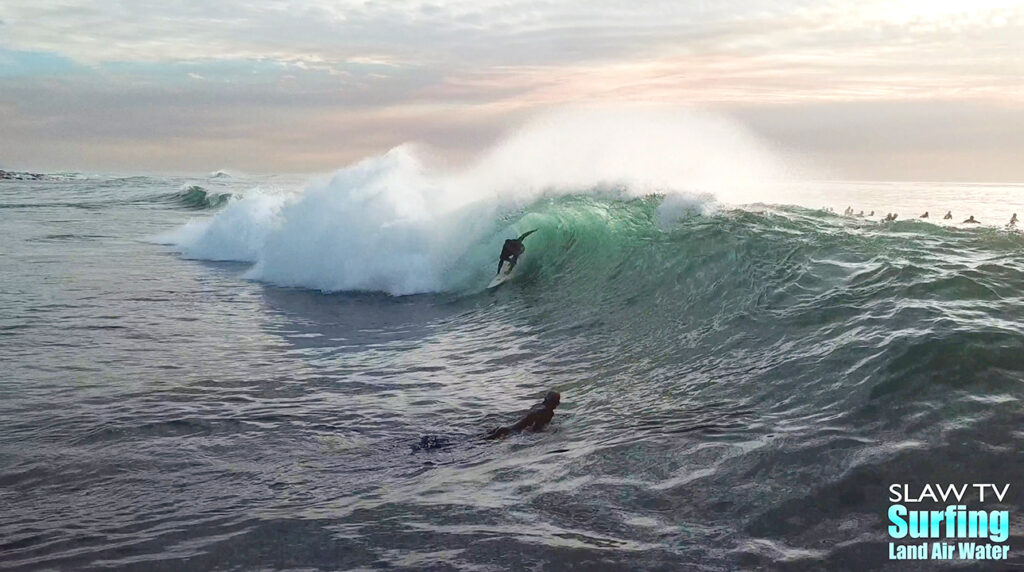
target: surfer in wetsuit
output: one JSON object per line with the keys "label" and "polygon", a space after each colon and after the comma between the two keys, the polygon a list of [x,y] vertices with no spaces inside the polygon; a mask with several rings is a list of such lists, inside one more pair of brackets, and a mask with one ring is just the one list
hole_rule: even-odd
{"label": "surfer in wetsuit", "polygon": [[[536,405],[527,413],[525,417],[515,424],[510,426],[496,428],[484,437],[485,440],[496,440],[524,430],[537,431],[541,430],[552,420],[555,409],[560,405],[560,394],[555,391],[549,391],[542,402]],[[446,449],[457,444],[453,439],[442,435],[424,435],[417,444],[411,445],[412,453],[425,452],[440,449]]]}
{"label": "surfer in wetsuit", "polygon": [[947,211],[946,215],[942,218],[945,220],[949,220],[953,218],[951,211]]}
{"label": "surfer in wetsuit", "polygon": [[554,411],[560,404],[560,393],[553,391],[549,391],[542,402],[534,406],[523,419],[511,426],[505,427],[500,427],[494,430],[483,438],[490,440],[503,438],[513,433],[528,429],[532,431],[538,431],[542,429],[550,422],[553,417]]}
{"label": "surfer in wetsuit", "polygon": [[527,237],[538,229],[533,229],[521,235],[515,239],[507,239],[504,243],[499,259],[499,266],[496,274],[500,274],[505,261],[510,263],[509,271],[515,266],[519,257],[526,251],[522,241]]}
{"label": "surfer in wetsuit", "polygon": [[1007,225],[1008,227],[1012,227],[1016,226],[1017,221],[1018,223],[1017,213],[1013,213],[1012,217]]}
{"label": "surfer in wetsuit", "polygon": [[973,215],[970,215],[968,219],[964,220],[962,224],[980,224],[980,222],[975,219]]}

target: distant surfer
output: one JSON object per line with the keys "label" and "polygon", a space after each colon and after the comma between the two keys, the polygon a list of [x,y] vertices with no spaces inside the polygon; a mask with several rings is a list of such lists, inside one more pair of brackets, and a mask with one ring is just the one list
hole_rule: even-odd
{"label": "distant surfer", "polygon": [[970,215],[968,219],[964,220],[962,224],[980,224],[980,221],[975,220],[974,216]]}
{"label": "distant surfer", "polygon": [[499,259],[499,266],[496,274],[500,274],[503,266],[505,262],[509,262],[509,272],[513,269],[517,263],[518,259],[525,251],[523,240],[538,229],[533,229],[521,235],[515,239],[509,239],[505,240]]}
{"label": "distant surfer", "polygon": [[920,217],[918,218],[924,219],[928,219],[929,217],[929,212],[925,210],[924,214],[920,215]]}
{"label": "distant surfer", "polygon": [[953,218],[953,214],[952,216],[951,211],[947,211],[946,215],[942,218],[945,220],[950,220]]}
{"label": "distant surfer", "polygon": [[513,425],[495,429],[484,438],[490,440],[503,438],[513,433],[517,433],[524,430],[538,431],[542,429],[550,422],[554,414],[554,410],[560,405],[560,393],[553,391],[549,391],[542,402],[534,406],[523,419]]}
{"label": "distant surfer", "polygon": [[1014,227],[1018,221],[1017,214],[1015,213],[1014,212],[1007,226],[1010,227]]}

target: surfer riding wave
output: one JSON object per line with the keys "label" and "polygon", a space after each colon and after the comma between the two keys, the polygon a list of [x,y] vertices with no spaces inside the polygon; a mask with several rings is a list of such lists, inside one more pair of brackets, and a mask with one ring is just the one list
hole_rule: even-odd
{"label": "surfer riding wave", "polygon": [[499,259],[499,264],[496,274],[500,274],[505,262],[509,262],[509,273],[515,266],[519,258],[525,251],[523,240],[538,229],[533,229],[521,235],[515,239],[509,239],[505,240]]}

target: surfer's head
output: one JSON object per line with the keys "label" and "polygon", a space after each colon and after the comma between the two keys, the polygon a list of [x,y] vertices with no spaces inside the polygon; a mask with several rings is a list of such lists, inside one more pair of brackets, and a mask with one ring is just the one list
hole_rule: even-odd
{"label": "surfer's head", "polygon": [[553,391],[549,391],[545,396],[543,402],[544,405],[552,409],[557,408],[560,403],[560,393]]}

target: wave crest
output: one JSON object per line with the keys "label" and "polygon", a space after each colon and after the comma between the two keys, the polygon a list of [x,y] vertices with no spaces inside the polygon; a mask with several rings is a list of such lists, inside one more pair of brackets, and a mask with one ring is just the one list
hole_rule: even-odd
{"label": "wave crest", "polygon": [[592,109],[567,111],[538,120],[491,149],[474,165],[458,173],[440,174],[426,169],[411,146],[402,146],[337,171],[329,181],[313,184],[298,194],[249,193],[209,220],[193,221],[161,241],[176,245],[189,257],[254,262],[248,277],[281,285],[307,287],[326,291],[355,290],[381,291],[394,295],[471,289],[487,279],[504,239],[533,228],[541,229],[531,242],[542,243],[558,231],[559,219],[530,214],[543,198],[582,194],[630,199],[656,193],[670,197],[660,202],[656,222],[665,228],[681,217],[713,207],[716,196],[739,197],[738,190],[749,193],[781,172],[767,151],[730,122],[704,114],[647,111],[628,114]]}

